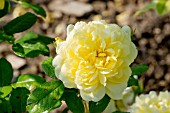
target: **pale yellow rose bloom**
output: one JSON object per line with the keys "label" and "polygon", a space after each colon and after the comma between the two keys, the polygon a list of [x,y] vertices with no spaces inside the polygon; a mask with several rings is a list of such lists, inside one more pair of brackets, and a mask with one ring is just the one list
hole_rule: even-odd
{"label": "pale yellow rose bloom", "polygon": [[117,100],[116,103],[117,108],[121,111],[122,111],[126,112],[129,108],[131,104],[132,106],[132,104],[134,101],[135,97],[135,93],[132,87],[127,87],[123,92],[123,98],[121,100]]}
{"label": "pale yellow rose bloom", "polygon": [[135,93],[132,87],[128,87],[123,91],[122,95],[123,93],[123,98],[121,100],[117,100],[115,101],[111,99],[108,105],[104,111],[103,113],[111,113],[116,111],[120,111],[124,112],[128,111],[128,110],[130,106],[134,101]]}
{"label": "pale yellow rose bloom", "polygon": [[136,101],[132,106],[130,112],[131,113],[170,113],[170,93],[168,91],[162,92],[160,92],[158,96],[156,93],[157,92],[152,91],[148,94],[143,95],[145,94],[143,94],[138,97],[136,97]]}
{"label": "pale yellow rose bloom", "polygon": [[5,4],[5,0],[0,0],[0,10],[4,9]]}
{"label": "pale yellow rose bloom", "polygon": [[104,21],[93,21],[88,23],[82,22],[78,22],[74,25],[69,25],[67,28],[67,36],[66,41],[61,42],[57,46],[56,51],[58,55],[54,58],[53,63],[54,68],[55,66],[55,73],[58,78],[64,83],[65,87],[70,88],[77,88],[80,90],[80,94],[83,99],[87,101],[98,101],[103,98],[105,94],[106,94],[114,100],[121,99],[123,90],[127,87],[127,82],[131,74],[131,70],[129,66],[134,60],[137,55],[137,50],[135,46],[131,40],[131,29],[127,26],[122,27],[122,28],[115,24],[108,24]]}

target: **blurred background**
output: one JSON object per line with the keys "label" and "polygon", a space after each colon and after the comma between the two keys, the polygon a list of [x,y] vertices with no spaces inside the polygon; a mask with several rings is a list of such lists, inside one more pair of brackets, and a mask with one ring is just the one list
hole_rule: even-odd
{"label": "blurred background", "polygon": [[[129,25],[134,33],[134,43],[136,44],[138,51],[138,56],[133,65],[138,64],[147,64],[149,67],[148,71],[141,76],[140,75],[140,79],[144,85],[144,94],[152,90],[161,91],[170,89],[170,13],[163,16],[158,15],[155,10],[150,10],[137,16],[134,16],[134,13],[151,2],[151,0],[32,0],[32,2],[41,6],[46,10],[47,14],[47,18],[45,19],[40,18],[36,24],[32,28],[26,31],[32,31],[36,33],[46,35],[53,38],[57,37],[61,37],[62,39],[66,39],[66,27],[70,24],[74,24],[79,21],[84,21],[101,20],[101,19],[105,20],[109,23],[115,23],[121,26],[125,25]],[[37,74],[50,80],[41,70],[41,61],[47,58],[47,57],[41,55],[35,58],[26,58],[26,59],[16,56],[11,49],[11,46],[1,42],[0,47],[0,57],[4,57],[10,62],[11,62],[14,69],[14,79],[21,74]],[[0,19],[0,27],[1,27],[12,19],[27,12],[31,10],[12,3],[13,11],[6,16]],[[56,55],[54,46],[50,45],[51,52],[50,56],[54,57]],[[18,33],[14,35],[17,39],[25,33]]]}

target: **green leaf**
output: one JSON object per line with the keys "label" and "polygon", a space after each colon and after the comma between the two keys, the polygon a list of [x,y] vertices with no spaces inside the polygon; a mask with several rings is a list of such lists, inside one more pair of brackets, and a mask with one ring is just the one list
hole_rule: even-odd
{"label": "green leaf", "polygon": [[47,56],[49,56],[50,51],[49,50],[49,49],[44,43],[38,42],[34,44],[27,43],[19,44],[20,43],[13,44],[12,48],[15,54],[21,57],[29,57],[31,58],[36,57],[41,54]]}
{"label": "green leaf", "polygon": [[4,16],[8,13],[8,11],[10,8],[10,4],[9,0],[5,0],[5,5],[3,9],[1,10],[0,11],[0,18]]}
{"label": "green leaf", "polygon": [[30,3],[25,2],[21,2],[21,5],[25,7],[27,7],[33,9],[33,11],[39,15],[42,15],[40,16],[46,17],[46,13],[44,9],[38,5],[37,5]]}
{"label": "green leaf", "polygon": [[4,98],[5,97],[12,91],[12,87],[10,86],[3,86],[5,87],[0,87],[0,98]]}
{"label": "green leaf", "polygon": [[128,87],[132,87],[136,95],[137,95],[143,92],[143,84],[140,84],[142,83],[138,80],[138,76],[136,75],[131,75],[128,81]]}
{"label": "green leaf", "polygon": [[48,44],[54,43],[52,42],[56,39],[53,39],[49,37],[37,34],[30,32],[29,32],[27,33],[18,40],[17,39],[16,43],[24,44],[22,43],[27,43],[34,44],[38,42],[41,42],[47,45]]}
{"label": "green leaf", "polygon": [[138,81],[139,80],[135,78],[134,75],[131,75],[128,81],[128,87],[133,86],[138,86],[139,85]]}
{"label": "green leaf", "polygon": [[156,3],[156,7],[158,14],[162,15],[166,7],[165,8],[166,2],[168,0],[158,0],[157,5]]}
{"label": "green leaf", "polygon": [[6,34],[12,35],[12,34],[21,32],[26,30],[33,26],[37,20],[37,16],[36,16],[33,14],[29,12],[27,12],[27,13],[18,17],[14,19],[8,23],[3,27]]}
{"label": "green leaf", "polygon": [[49,81],[51,82],[47,82],[43,84],[39,87],[36,88],[32,93],[33,94],[30,94],[28,99],[27,101],[27,105],[28,103],[27,109],[29,112],[30,113],[40,113],[45,111],[49,111],[58,107],[62,104],[61,103],[60,99],[64,91],[64,86],[62,82],[60,81]]}
{"label": "green leaf", "polygon": [[13,75],[13,70],[11,65],[5,58],[1,58],[0,61],[0,87],[4,86],[9,85],[10,81],[11,82]]}
{"label": "green leaf", "polygon": [[10,104],[8,99],[1,99],[0,97],[0,106],[1,110],[0,108],[0,113],[12,113],[12,108],[11,104]]}
{"label": "green leaf", "polygon": [[155,1],[152,1],[151,3],[145,6],[134,14],[134,16],[136,16],[140,15],[140,14],[152,9],[153,9],[157,6],[156,5]]}
{"label": "green leaf", "polygon": [[30,90],[34,89],[35,87],[39,86],[46,81],[45,80],[45,79],[41,77],[37,76],[39,75],[29,74],[22,74],[24,75],[20,75],[17,80],[17,82],[12,84],[13,89],[14,88],[21,87],[25,87]]}
{"label": "green leaf", "polygon": [[140,75],[146,71],[147,71],[149,67],[147,65],[143,64],[141,64],[131,67],[132,73],[132,75]]}
{"label": "green leaf", "polygon": [[15,39],[13,36],[8,35],[1,31],[0,32],[0,43],[3,42],[7,42],[11,44],[13,44]]}
{"label": "green leaf", "polygon": [[24,57],[25,56],[24,49],[19,43],[15,43],[17,44],[13,44],[12,47],[13,50],[15,54],[17,54],[19,56],[23,56]]}
{"label": "green leaf", "polygon": [[27,33],[18,40],[14,43],[16,44],[13,44],[12,48],[17,55],[23,57],[30,57],[32,58],[38,56],[40,54],[44,54],[42,55],[48,56],[50,52],[48,47],[47,44],[49,44],[53,43],[54,39],[50,38],[46,36],[40,35],[30,32]]}
{"label": "green leaf", "polygon": [[110,97],[107,95],[105,95],[100,101],[96,102],[90,101],[89,103],[89,107],[90,113],[99,113],[103,112],[109,103],[110,101]]}
{"label": "green leaf", "polygon": [[17,113],[22,113],[26,111],[26,104],[29,92],[30,91],[25,88],[17,88],[13,90],[10,97],[10,102],[12,106],[12,109]]}
{"label": "green leaf", "polygon": [[158,0],[156,4],[156,10],[158,14],[162,16],[170,12],[170,6],[169,8],[170,4],[170,1],[168,0]]}
{"label": "green leaf", "polygon": [[51,57],[48,58],[42,62],[42,69],[45,73],[47,75],[52,78],[57,78],[54,71],[54,67],[52,65],[53,58]]}
{"label": "green leaf", "polygon": [[68,109],[69,109],[74,113],[84,113],[85,111],[83,103],[81,99],[79,98],[74,90],[66,90],[63,95],[62,97],[63,101],[64,99],[68,107]]}

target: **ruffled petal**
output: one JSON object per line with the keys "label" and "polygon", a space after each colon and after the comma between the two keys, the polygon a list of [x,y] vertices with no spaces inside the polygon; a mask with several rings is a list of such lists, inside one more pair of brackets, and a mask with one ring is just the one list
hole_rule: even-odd
{"label": "ruffled petal", "polygon": [[100,100],[104,97],[105,93],[105,89],[102,85],[98,85],[98,86],[94,91],[89,93],[84,91],[85,90],[80,90],[80,94],[83,99],[87,101],[92,101],[96,102]]}
{"label": "ruffled petal", "polygon": [[117,84],[114,83],[114,84],[110,82],[107,82],[106,90],[106,94],[110,95],[108,96],[115,100],[123,99],[122,98],[123,95],[122,94],[124,90],[127,86],[127,83],[123,83]]}

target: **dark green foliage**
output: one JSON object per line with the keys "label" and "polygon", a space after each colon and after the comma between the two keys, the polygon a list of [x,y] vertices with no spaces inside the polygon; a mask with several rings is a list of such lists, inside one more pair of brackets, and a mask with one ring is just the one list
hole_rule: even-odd
{"label": "dark green foliage", "polygon": [[67,90],[69,89],[65,90],[64,95],[63,93],[62,99],[65,100],[66,104],[67,104],[68,108],[69,109],[74,113],[84,113],[85,110],[84,109],[83,103],[81,99],[77,96],[77,93],[73,90]]}
{"label": "dark green foliage", "polygon": [[42,69],[46,74],[47,75],[52,78],[56,78],[55,72],[54,71],[54,67],[52,65],[53,58],[51,57],[48,58],[42,62]]}
{"label": "dark green foliage", "polygon": [[4,86],[9,85],[12,79],[13,75],[13,70],[11,65],[5,58],[1,58],[0,61],[0,87]]}
{"label": "dark green foliage", "polygon": [[132,73],[132,75],[140,75],[146,71],[148,70],[148,66],[144,64],[141,64],[131,67]]}
{"label": "dark green foliage", "polygon": [[25,75],[20,75],[17,80],[17,82],[12,84],[13,89],[14,88],[21,87],[25,87],[30,90],[31,90],[37,86],[39,86],[46,81],[45,80],[45,79],[41,77],[37,76],[39,75],[29,74],[23,74]]}
{"label": "dark green foliage", "polygon": [[29,43],[34,44],[38,42],[41,42],[47,45],[48,44],[54,43],[52,42],[55,40],[49,37],[37,34],[36,34],[32,32],[29,32],[27,33],[18,40],[17,39],[16,43],[24,44],[22,43]]}
{"label": "dark green foliage", "polygon": [[28,99],[29,90],[28,90],[25,88],[17,88],[13,90],[10,97],[10,102],[12,106],[12,109],[17,113],[21,113],[25,111],[26,111],[27,97]]}
{"label": "dark green foliage", "polygon": [[0,113],[12,113],[12,107],[8,99],[0,98]]}
{"label": "dark green foliage", "polygon": [[55,40],[46,36],[40,35],[30,32],[29,32],[27,33],[18,40],[14,43],[16,44],[13,44],[12,48],[17,55],[23,57],[32,57],[30,58],[36,57],[41,54],[47,56],[48,56],[50,52],[48,47],[47,44],[53,43],[53,40]]}
{"label": "dark green foliage", "polygon": [[61,101],[60,99],[64,91],[64,86],[62,82],[60,81],[49,81],[51,82],[47,82],[36,88],[32,93],[33,94],[30,94],[28,99],[27,101],[27,105],[28,103],[27,109],[29,112],[30,113],[38,113],[36,112],[40,113],[46,111],[46,110],[49,111],[58,107],[61,105]]}
{"label": "dark green foliage", "polygon": [[25,7],[27,7],[33,9],[33,10],[35,13],[44,17],[46,17],[46,13],[44,9],[38,5],[30,3],[25,2],[21,2],[21,5]]}
{"label": "dark green foliage", "polygon": [[37,20],[37,16],[29,12],[27,12],[27,13],[16,18],[12,20],[3,27],[4,30],[6,34],[11,35],[15,33],[23,32],[24,31],[28,29],[34,25]]}
{"label": "dark green foliage", "polygon": [[107,95],[105,95],[100,101],[96,102],[90,101],[89,103],[89,107],[90,113],[99,113],[103,112],[109,103],[110,101],[110,97]]}
{"label": "dark green foliage", "polygon": [[4,16],[8,13],[8,11],[10,8],[10,4],[9,0],[6,0],[5,3],[5,5],[3,9],[1,10],[0,11],[0,18]]}
{"label": "dark green foliage", "polygon": [[49,48],[44,44],[40,42],[38,42],[34,44],[29,43],[25,43],[21,44],[17,43],[12,46],[12,48],[16,55],[23,57],[32,57],[30,58],[36,57],[41,54],[47,56],[49,55]]}
{"label": "dark green foliage", "polygon": [[143,90],[142,86],[143,87],[139,82],[138,80],[138,76],[139,76],[144,73],[144,72],[148,70],[148,66],[144,64],[139,64],[141,65],[137,65],[132,67],[131,66],[132,74],[129,79],[128,82],[128,87],[133,86],[134,89],[136,94],[138,94],[142,92]]}
{"label": "dark green foliage", "polygon": [[3,42],[7,42],[11,44],[13,44],[15,40],[16,39],[12,36],[8,35],[1,31],[0,32],[0,43]]}

